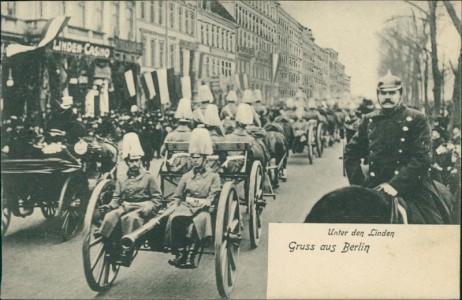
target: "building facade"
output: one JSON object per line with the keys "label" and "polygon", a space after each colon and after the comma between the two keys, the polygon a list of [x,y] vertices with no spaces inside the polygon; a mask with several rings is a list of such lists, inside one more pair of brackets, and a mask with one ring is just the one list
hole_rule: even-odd
{"label": "building facade", "polygon": [[[131,96],[125,91],[123,75],[125,71],[132,70],[135,74],[139,73],[138,59],[142,52],[141,44],[136,43],[135,1],[129,1],[40,1],[18,2],[2,2],[2,49],[17,38],[21,44],[37,44],[49,20],[60,15],[73,15],[59,36],[44,48],[20,54],[6,59],[2,51],[2,60],[9,69],[15,84],[3,90],[4,107],[12,114],[46,112],[58,105],[62,96],[69,95],[74,98],[74,104],[84,112],[89,103],[89,91],[92,90],[93,97],[91,100],[94,113],[105,112],[109,109],[117,109],[138,103],[139,93]],[[24,102],[24,106],[17,103],[17,98]],[[107,103],[101,106],[102,96]]]}
{"label": "building facade", "polygon": [[[178,78],[190,77],[192,97],[196,94],[197,86],[209,82],[218,104],[223,104],[223,97],[229,89],[236,88],[236,75],[244,74],[247,80],[242,88],[261,89],[264,103],[271,104],[278,100],[294,96],[300,87],[308,97],[323,99],[349,93],[350,77],[345,74],[345,66],[339,62],[337,51],[316,45],[312,30],[303,26],[283,9],[278,1],[246,1],[228,0],[172,1],[153,1],[36,1],[21,2],[7,1],[1,2],[2,42],[2,96],[6,107],[15,102],[13,114],[24,110],[48,111],[65,93],[73,96],[77,106],[84,108],[89,90],[108,92],[111,109],[127,108],[134,103],[148,109],[139,78],[143,73],[166,68]],[[46,48],[5,59],[4,50],[9,43],[19,43],[25,45],[35,45],[40,41],[44,28],[49,20],[58,15],[70,15],[71,19],[60,35]],[[136,95],[128,92],[123,74],[128,70],[133,71],[135,81]]]}

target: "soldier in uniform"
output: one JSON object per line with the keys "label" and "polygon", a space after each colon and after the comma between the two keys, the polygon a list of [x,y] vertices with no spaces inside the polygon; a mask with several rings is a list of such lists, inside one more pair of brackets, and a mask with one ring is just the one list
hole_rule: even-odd
{"label": "soldier in uniform", "polygon": [[237,103],[238,99],[236,92],[234,90],[230,90],[227,96],[226,97],[227,102],[228,102],[222,109],[220,113],[220,117],[222,121],[222,124],[221,124],[225,131],[225,135],[230,133],[235,129],[236,125],[235,116],[236,116],[237,106],[236,101]]}
{"label": "soldier in uniform", "polygon": [[171,248],[176,257],[169,260],[168,264],[181,268],[196,268],[194,258],[201,243],[212,236],[212,227],[209,209],[218,193],[220,192],[221,182],[219,175],[211,170],[207,164],[207,156],[213,154],[212,141],[208,132],[205,128],[197,128],[193,130],[189,147],[189,152],[194,162],[193,169],[183,175],[174,193],[171,205],[178,206],[175,210],[169,217],[166,227],[166,235],[165,237],[167,248]]}
{"label": "soldier in uniform", "polygon": [[46,128],[48,133],[52,130],[59,130],[63,132],[65,136],[68,143],[73,145],[82,137],[86,134],[85,127],[81,123],[76,120],[76,117],[72,110],[73,102],[73,97],[69,96],[64,96],[60,105],[60,109],[55,112],[47,123]]}
{"label": "soldier in uniform", "polygon": [[260,118],[258,114],[253,106],[255,98],[254,100],[255,94],[251,91],[253,90],[246,89],[248,90],[244,90],[241,101],[244,103],[249,105],[250,106],[253,118],[253,124],[258,127],[261,127],[261,123]]}
{"label": "soldier in uniform", "polygon": [[[430,177],[429,170],[431,162],[431,135],[429,122],[426,116],[419,111],[408,108],[401,103],[402,91],[401,79],[389,73],[379,80],[377,90],[378,102],[382,108],[364,116],[357,132],[346,147],[345,152],[345,166],[350,184],[362,185],[369,188],[376,188],[391,196],[400,196],[405,202],[409,223],[418,223],[441,224],[450,222],[448,209],[435,187]],[[364,175],[361,169],[360,162],[361,158],[368,158],[370,164],[368,174]]]}
{"label": "soldier in uniform", "polygon": [[209,103],[212,103],[214,100],[213,94],[212,94],[208,85],[202,85],[201,87],[200,85],[198,92],[197,97],[194,101],[194,103],[199,106],[193,111],[193,118],[195,125],[195,127],[200,124],[204,124],[204,117],[205,111]]}
{"label": "soldier in uniform", "polygon": [[[119,240],[124,235],[129,233],[142,226],[148,218],[153,216],[161,207],[162,194],[154,176],[143,168],[141,163],[141,159],[144,154],[136,133],[127,133],[124,137],[122,155],[128,167],[127,173],[117,178],[116,185],[112,201],[104,208],[111,209],[104,218],[98,234],[106,238],[112,237],[115,240]],[[122,254],[122,264],[127,265],[130,261],[130,254]]]}
{"label": "soldier in uniform", "polygon": [[[191,131],[190,127],[193,117],[193,113],[191,107],[191,100],[187,98],[183,98],[179,101],[177,109],[174,116],[178,121],[178,127],[167,135],[165,139],[165,143],[180,142],[189,142],[191,137]],[[182,153],[176,154],[174,153],[172,157],[167,161],[168,167],[171,171],[183,173],[191,169],[192,165],[192,161],[189,155],[183,155],[186,153]],[[162,155],[165,155],[166,149],[165,145],[162,145],[161,151]]]}

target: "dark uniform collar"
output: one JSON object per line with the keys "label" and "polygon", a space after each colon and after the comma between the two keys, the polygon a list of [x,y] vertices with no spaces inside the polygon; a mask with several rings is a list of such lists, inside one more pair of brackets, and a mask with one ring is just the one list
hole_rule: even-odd
{"label": "dark uniform collar", "polygon": [[207,176],[207,169],[205,165],[201,166],[203,167],[197,168],[193,168],[193,178],[197,177],[195,176],[200,176],[204,178]]}
{"label": "dark uniform collar", "polygon": [[134,179],[138,180],[139,179],[143,176],[146,171],[142,168],[141,168],[137,171],[132,171],[128,170],[127,173],[127,177],[130,179]]}

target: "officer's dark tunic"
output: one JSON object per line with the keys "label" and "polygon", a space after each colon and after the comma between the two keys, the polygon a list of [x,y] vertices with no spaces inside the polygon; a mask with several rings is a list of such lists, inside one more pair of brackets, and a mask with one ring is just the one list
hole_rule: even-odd
{"label": "officer's dark tunic", "polygon": [[[345,154],[345,165],[350,183],[372,188],[386,182],[396,189],[406,203],[409,223],[421,223],[440,224],[446,221],[442,202],[432,183],[429,173],[429,169],[431,162],[431,132],[427,117],[418,111],[401,105],[390,113],[380,110],[365,115],[357,132],[346,147]],[[369,158],[369,173],[365,177],[361,170],[360,158]]]}

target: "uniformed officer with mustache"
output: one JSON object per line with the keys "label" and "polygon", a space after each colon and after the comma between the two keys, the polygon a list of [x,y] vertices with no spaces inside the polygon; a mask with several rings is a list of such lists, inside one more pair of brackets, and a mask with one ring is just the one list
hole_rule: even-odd
{"label": "uniformed officer with mustache", "polygon": [[[404,201],[407,211],[407,216],[409,223],[416,223],[441,224],[450,222],[449,217],[448,207],[437,191],[429,173],[432,153],[430,125],[427,116],[419,111],[406,107],[402,102],[403,89],[401,79],[393,75],[389,71],[387,75],[379,79],[377,90],[378,101],[381,108],[365,115],[357,132],[346,147],[345,154],[345,166],[350,183],[380,190],[391,196],[400,196]],[[361,167],[361,157],[369,160],[369,169],[367,174],[363,173]]]}

